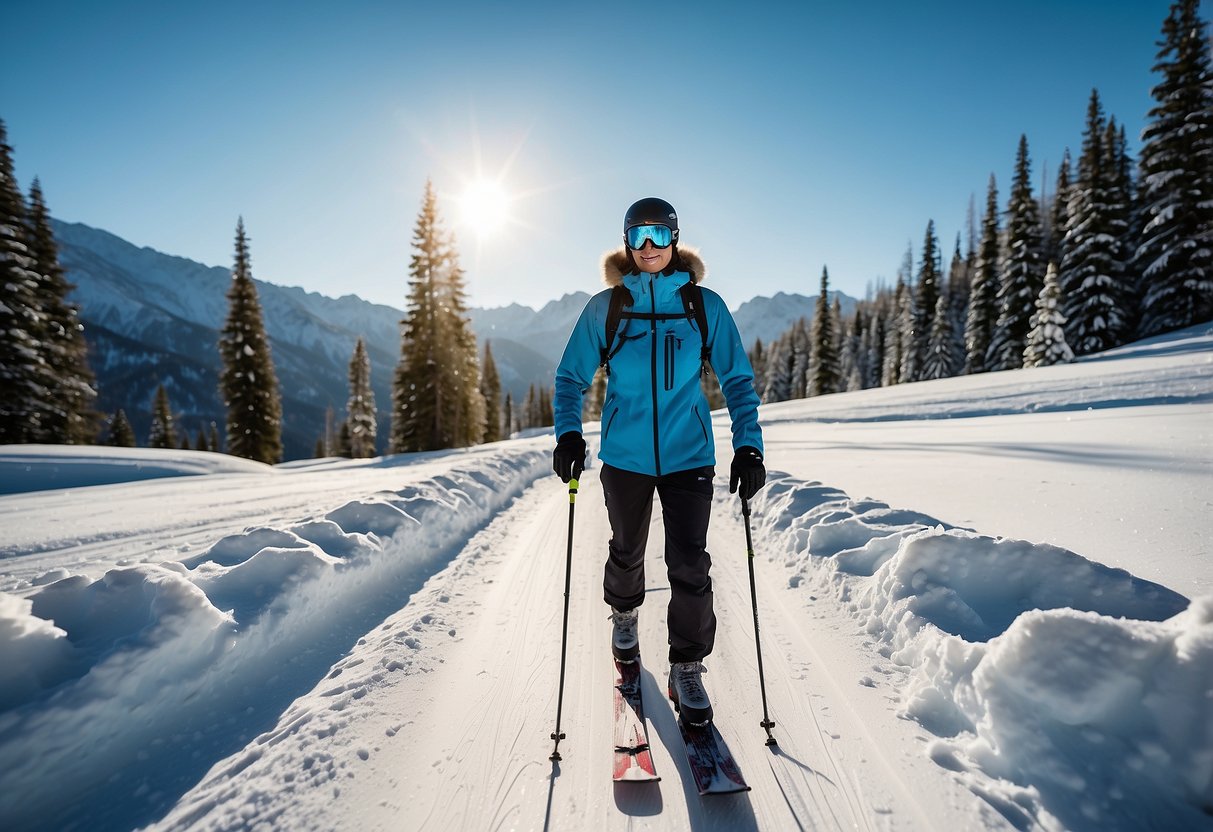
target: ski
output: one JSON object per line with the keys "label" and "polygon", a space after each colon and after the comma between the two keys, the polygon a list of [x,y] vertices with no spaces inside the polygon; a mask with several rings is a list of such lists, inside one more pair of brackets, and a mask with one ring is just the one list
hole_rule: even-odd
{"label": "ski", "polygon": [[702,726],[691,725],[678,717],[679,728],[686,746],[688,761],[700,795],[737,793],[750,790],[737,764],[714,723],[710,722]]}
{"label": "ski", "polygon": [[638,659],[631,662],[615,661],[616,672],[614,700],[614,752],[613,781],[618,782],[653,782],[661,779],[656,773],[648,741],[648,735],[643,713],[641,694],[640,663]]}

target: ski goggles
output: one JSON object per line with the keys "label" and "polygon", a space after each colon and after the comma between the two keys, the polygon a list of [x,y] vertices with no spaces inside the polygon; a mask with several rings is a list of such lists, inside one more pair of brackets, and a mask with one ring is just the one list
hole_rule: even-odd
{"label": "ski goggles", "polygon": [[651,225],[637,225],[625,230],[625,238],[628,248],[635,250],[643,249],[646,241],[651,241],[655,248],[662,249],[669,247],[673,243],[674,233],[667,225],[655,224]]}

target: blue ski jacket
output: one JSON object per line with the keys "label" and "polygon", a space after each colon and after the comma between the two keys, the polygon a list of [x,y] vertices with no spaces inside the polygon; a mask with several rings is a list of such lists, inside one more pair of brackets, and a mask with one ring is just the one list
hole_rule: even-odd
{"label": "blue ski jacket", "polygon": [[[678,315],[670,320],[621,319],[614,343],[602,415],[600,459],[615,468],[655,476],[716,464],[709,407],[700,384],[702,339],[695,321],[686,317],[679,289],[689,281],[701,282],[706,273],[701,260],[695,251],[680,247],[678,253],[688,270],[654,274],[633,274],[624,248],[604,257],[603,276],[609,288],[622,283],[631,291],[634,312]],[[708,326],[711,365],[720,383],[732,421],[733,449],[748,446],[763,450],[752,370],[735,323],[723,300],[711,290],[701,289]],[[611,292],[610,288],[591,297],[572,331],[555,375],[554,415],[556,437],[571,431],[581,432],[583,395],[590,388],[604,348]]]}

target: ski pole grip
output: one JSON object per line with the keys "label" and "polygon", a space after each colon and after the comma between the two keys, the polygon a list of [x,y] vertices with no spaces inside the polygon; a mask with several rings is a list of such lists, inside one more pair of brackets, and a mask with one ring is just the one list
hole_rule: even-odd
{"label": "ski pole grip", "polygon": [[569,480],[569,490],[570,504],[575,503],[576,496],[579,488],[579,481],[575,478]]}

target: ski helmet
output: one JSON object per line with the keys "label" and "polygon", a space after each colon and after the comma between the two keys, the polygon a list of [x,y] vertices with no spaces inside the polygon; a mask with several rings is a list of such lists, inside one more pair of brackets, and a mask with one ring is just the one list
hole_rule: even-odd
{"label": "ski helmet", "polygon": [[673,234],[673,242],[677,244],[678,236],[678,219],[674,208],[668,201],[655,197],[648,197],[633,203],[626,211],[624,225],[624,234],[630,228],[641,225],[658,224],[668,226]]}

